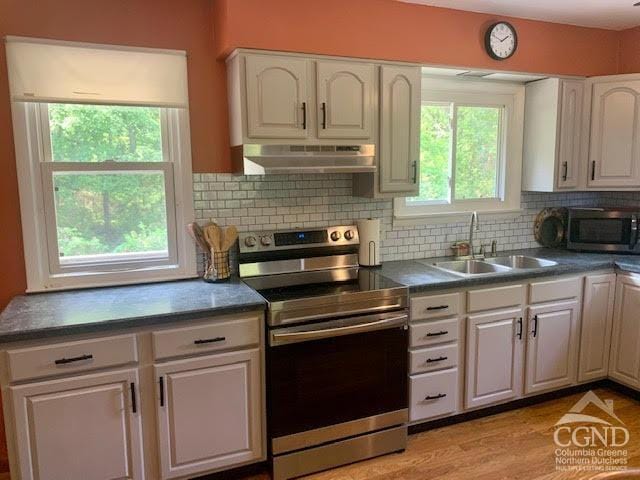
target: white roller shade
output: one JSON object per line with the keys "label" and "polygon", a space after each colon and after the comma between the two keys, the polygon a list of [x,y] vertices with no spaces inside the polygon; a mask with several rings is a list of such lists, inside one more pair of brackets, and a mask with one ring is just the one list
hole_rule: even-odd
{"label": "white roller shade", "polygon": [[188,96],[186,55],[185,51],[173,51],[51,41],[17,37],[6,37],[6,47],[11,97],[13,101],[48,102],[63,102],[105,104],[143,105],[170,107],[188,107]]}

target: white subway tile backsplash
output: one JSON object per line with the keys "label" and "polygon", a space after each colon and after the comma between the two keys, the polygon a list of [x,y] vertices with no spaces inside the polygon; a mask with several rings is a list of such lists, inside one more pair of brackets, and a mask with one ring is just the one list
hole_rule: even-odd
{"label": "white subway tile backsplash", "polygon": [[[194,204],[197,220],[202,223],[213,219],[222,225],[236,224],[240,231],[297,228],[311,228],[340,224],[350,224],[362,218],[381,218],[382,255],[384,260],[411,259],[449,255],[449,246],[456,241],[465,240],[469,234],[467,221],[445,225],[393,226],[393,200],[373,200],[352,196],[352,179],[350,174],[332,174],[249,176],[226,174],[194,174]],[[522,213],[518,218],[499,221],[481,219],[481,229],[477,237],[483,244],[497,238],[500,251],[538,246],[533,237],[533,227],[535,216],[542,208],[550,206],[621,206],[640,205],[640,192],[569,192],[565,193],[522,193]]]}

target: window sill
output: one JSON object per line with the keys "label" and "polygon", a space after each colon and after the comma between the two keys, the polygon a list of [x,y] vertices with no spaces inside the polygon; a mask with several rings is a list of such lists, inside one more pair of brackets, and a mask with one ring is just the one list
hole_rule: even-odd
{"label": "window sill", "polygon": [[[462,223],[468,221],[473,211],[465,211],[463,212],[448,212],[440,214],[416,215],[398,216],[394,216],[393,222],[393,226],[408,226],[431,225],[454,223]],[[523,214],[524,210],[520,209],[513,210],[493,211],[486,211],[478,210],[477,212],[481,217],[481,221],[485,220],[494,221],[499,221],[515,219]]]}

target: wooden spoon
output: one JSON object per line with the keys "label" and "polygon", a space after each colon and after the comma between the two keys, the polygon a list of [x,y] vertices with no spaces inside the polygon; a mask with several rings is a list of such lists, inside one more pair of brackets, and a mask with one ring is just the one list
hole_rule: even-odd
{"label": "wooden spoon", "polygon": [[205,240],[203,232],[201,228],[196,222],[187,224],[187,229],[189,233],[196,243],[202,249],[206,251],[210,248]]}
{"label": "wooden spoon", "polygon": [[217,225],[213,224],[211,225],[207,225],[204,230],[205,237],[208,244],[210,248],[214,251],[221,251],[221,230]]}
{"label": "wooden spoon", "polygon": [[222,246],[221,251],[228,251],[234,244],[238,237],[238,232],[236,227],[232,225],[227,228],[224,234],[224,238]]}

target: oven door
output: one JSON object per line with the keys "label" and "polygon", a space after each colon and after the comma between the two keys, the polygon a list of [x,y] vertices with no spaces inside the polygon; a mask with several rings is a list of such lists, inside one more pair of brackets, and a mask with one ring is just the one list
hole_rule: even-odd
{"label": "oven door", "polygon": [[278,454],[405,423],[407,419],[407,348],[408,336],[406,311],[354,317],[289,328],[270,329],[267,352],[268,422],[272,454]]}
{"label": "oven door", "polygon": [[586,251],[625,252],[638,252],[640,248],[638,242],[638,219],[637,215],[626,212],[605,211],[599,212],[581,212],[573,213],[569,217],[568,239],[567,248],[574,250]]}

